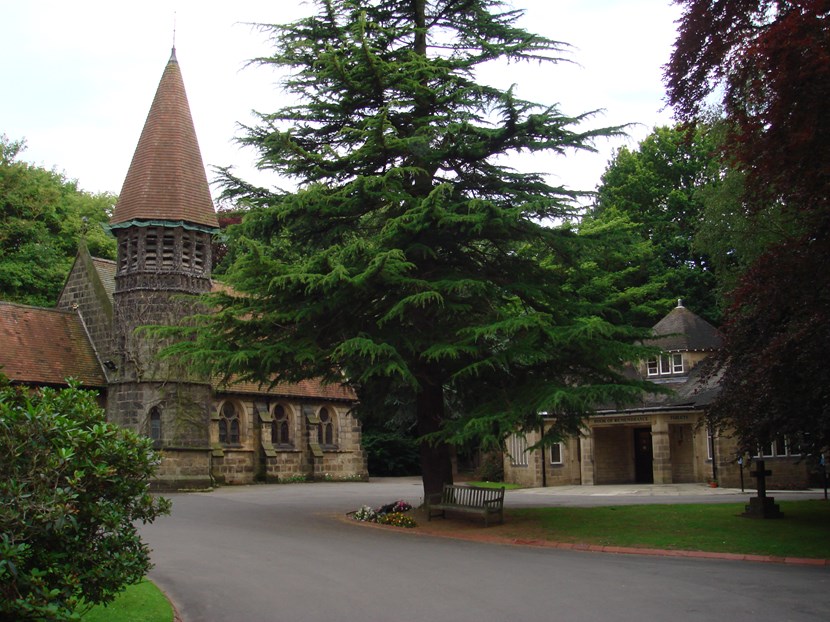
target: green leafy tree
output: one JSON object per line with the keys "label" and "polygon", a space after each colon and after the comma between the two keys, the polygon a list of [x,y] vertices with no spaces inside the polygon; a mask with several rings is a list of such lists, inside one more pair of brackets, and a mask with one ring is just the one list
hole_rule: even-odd
{"label": "green leafy tree", "polygon": [[241,141],[259,150],[261,166],[297,180],[299,191],[283,192],[254,187],[225,171],[226,196],[251,208],[236,235],[235,260],[227,275],[236,292],[215,299],[216,314],[204,317],[192,343],[184,340],[170,353],[189,356],[210,371],[256,379],[299,381],[315,376],[354,385],[364,408],[376,408],[389,394],[415,412],[425,493],[432,494],[453,480],[448,443],[472,438],[496,444],[520,425],[538,426],[538,412],[557,413],[563,430],[575,430],[581,417],[599,402],[628,399],[641,389],[616,371],[622,361],[638,357],[632,330],[613,322],[606,302],[579,297],[582,239],[568,228],[540,225],[573,215],[576,192],[549,185],[541,174],[517,172],[508,165],[512,154],[592,149],[592,140],[617,129],[577,130],[588,115],[566,116],[555,106],[524,101],[514,92],[475,82],[476,69],[492,62],[537,61],[543,68],[557,61],[563,45],[516,27],[520,13],[492,0],[389,0],[381,1],[319,0],[316,14],[291,24],[264,27],[275,43],[274,53],[258,62],[289,71],[283,87],[298,103],[261,116]]}
{"label": "green leafy tree", "polygon": [[83,239],[93,256],[115,258],[115,242],[100,225],[106,224],[116,197],[110,194],[90,194],[79,189],[76,181],[67,180],[62,174],[19,161],[18,157],[25,147],[23,141],[12,141],[3,135],[0,139],[0,295],[4,300],[42,306],[53,306],[70,269],[79,244]]}
{"label": "green leafy tree", "polygon": [[95,394],[72,387],[62,390],[44,388],[35,392],[10,385],[0,376],[0,510],[0,620],[72,620],[88,605],[110,602],[127,585],[140,581],[150,569],[149,550],[139,537],[137,523],[146,523],[169,511],[169,501],[149,495],[148,486],[157,464],[151,441],[105,421],[103,410],[98,406]]}
{"label": "green leafy tree", "polygon": [[654,255],[649,269],[649,281],[659,285],[652,307],[654,314],[644,319],[648,326],[675,305],[678,298],[683,298],[690,302],[699,314],[715,324],[719,324],[721,309],[714,266],[708,253],[701,251],[695,240],[704,222],[705,192],[720,185],[725,169],[721,164],[720,151],[721,132],[712,124],[701,124],[691,130],[683,127],[658,127],[633,150],[624,147],[617,151],[603,175],[591,217],[598,220],[613,220],[623,213],[635,227],[642,238],[650,241],[654,248]]}

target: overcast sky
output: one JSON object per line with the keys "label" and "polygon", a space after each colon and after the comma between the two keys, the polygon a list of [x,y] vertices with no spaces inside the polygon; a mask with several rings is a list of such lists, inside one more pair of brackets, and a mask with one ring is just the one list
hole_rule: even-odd
{"label": "overcast sky", "polygon": [[[248,23],[283,23],[305,15],[312,9],[306,3],[284,0],[178,1],[148,0],[126,3],[110,0],[0,0],[0,86],[0,134],[28,142],[21,159],[63,172],[86,190],[119,192],[172,46],[175,14],[175,44],[209,181],[214,177],[211,166],[232,165],[245,176],[252,168],[254,153],[241,150],[233,143],[237,122],[251,122],[250,110],[271,112],[285,103],[274,73],[265,68],[244,67],[247,59],[270,52],[266,38]],[[667,0],[511,0],[514,7],[526,9],[523,27],[573,46],[570,63],[553,66],[513,65],[502,75],[487,77],[503,86],[516,85],[518,96],[545,104],[558,103],[563,113],[573,115],[596,109],[605,110],[584,128],[632,123],[628,138],[598,142],[599,154],[561,157],[536,156],[519,167],[549,174],[551,182],[582,190],[594,190],[614,148],[635,145],[656,125],[671,123],[670,111],[664,110],[662,72],[674,40],[679,9]]]}

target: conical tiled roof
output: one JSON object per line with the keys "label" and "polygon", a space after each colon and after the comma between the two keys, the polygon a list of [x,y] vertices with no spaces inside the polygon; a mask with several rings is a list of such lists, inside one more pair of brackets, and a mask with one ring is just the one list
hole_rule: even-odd
{"label": "conical tiled roof", "polygon": [[181,73],[174,49],[160,82],[110,223],[116,225],[136,220],[152,220],[179,221],[211,228],[219,228],[192,119]]}
{"label": "conical tiled roof", "polygon": [[676,307],[653,327],[654,339],[645,340],[647,344],[657,346],[666,351],[677,351],[681,350],[690,351],[713,350],[721,347],[721,338],[716,328],[685,307],[679,302]]}

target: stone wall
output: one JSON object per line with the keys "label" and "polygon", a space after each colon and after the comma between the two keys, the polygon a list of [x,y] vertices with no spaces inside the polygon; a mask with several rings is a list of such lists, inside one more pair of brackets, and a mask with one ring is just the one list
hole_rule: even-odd
{"label": "stone wall", "polygon": [[[277,482],[304,480],[364,480],[368,478],[367,461],[361,446],[361,426],[351,414],[347,405],[324,402],[315,402],[265,394],[255,396],[243,394],[224,393],[215,397],[212,408],[210,438],[214,458],[212,472],[217,483],[236,484],[248,484],[256,481]],[[240,438],[238,443],[232,444],[220,442],[218,431],[223,408],[230,403],[240,416]],[[333,445],[320,445],[315,416],[323,407],[331,414],[335,423]],[[273,437],[274,414],[278,406],[287,417],[288,439]]]}

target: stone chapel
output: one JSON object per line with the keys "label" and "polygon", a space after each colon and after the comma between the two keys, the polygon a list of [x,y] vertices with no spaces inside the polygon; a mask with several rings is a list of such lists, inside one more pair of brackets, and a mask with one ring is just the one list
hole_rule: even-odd
{"label": "stone chapel", "polygon": [[357,397],[348,387],[311,381],[295,384],[279,383],[271,388],[248,383],[220,384],[158,355],[159,341],[137,330],[141,326],[170,324],[199,310],[193,297],[221,286],[211,279],[211,240],[219,228],[175,49],[165,68],[109,224],[117,243],[116,262],[92,257],[82,244],[54,310],[0,302],[0,370],[14,382],[31,386],[65,386],[67,377],[78,379],[83,387],[97,390],[108,420],[151,437],[162,458],[155,486],[168,489],[197,489],[223,483],[231,484],[308,479],[367,479],[367,462],[361,447],[361,426],[351,413]]}
{"label": "stone chapel", "polygon": [[[736,451],[736,440],[726,433],[714,433],[707,427],[706,410],[718,393],[718,380],[704,373],[701,363],[722,345],[718,330],[679,301],[677,305],[652,328],[652,337],[645,343],[661,350],[659,355],[629,367],[626,373],[669,389],[670,393],[647,393],[636,403],[602,408],[586,419],[581,434],[544,449],[530,449],[539,439],[539,432],[510,435],[503,459],[505,481],[530,486],[623,484],[709,483],[717,486],[740,487],[743,468],[753,460],[763,459],[773,472],[769,485],[780,488],[804,488],[810,483],[810,465],[788,438],[780,437],[759,448],[756,456],[744,456],[741,463]],[[748,467],[743,475],[747,486],[754,487]],[[545,428],[552,425],[553,419],[545,418]]]}

